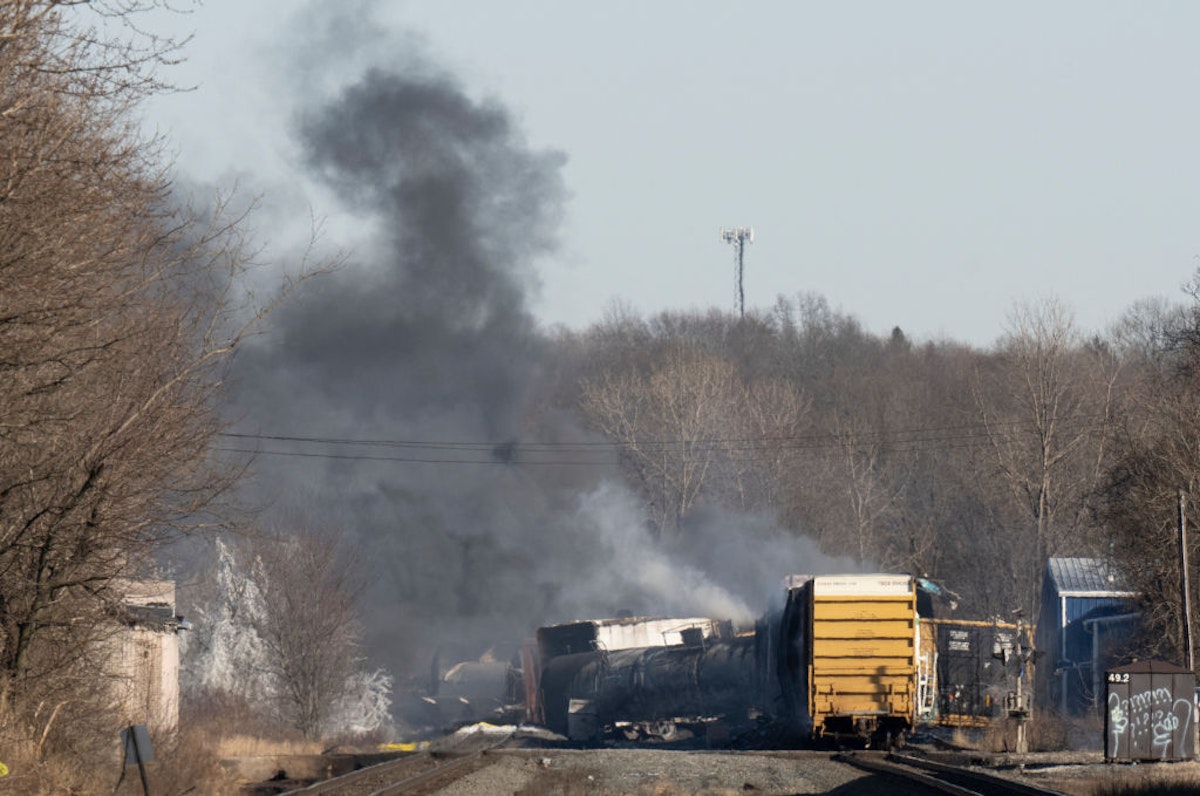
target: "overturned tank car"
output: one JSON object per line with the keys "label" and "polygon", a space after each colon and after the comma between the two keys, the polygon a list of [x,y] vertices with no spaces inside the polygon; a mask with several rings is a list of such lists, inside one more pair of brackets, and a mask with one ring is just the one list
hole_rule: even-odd
{"label": "overturned tank car", "polygon": [[745,697],[755,689],[754,635],[724,640],[693,639],[692,644],[571,654],[550,659],[542,673],[542,689],[546,702],[546,726],[579,741],[595,740],[606,732],[616,731],[628,738],[672,738],[679,727],[705,725],[718,721],[738,723],[749,719],[753,701]]}
{"label": "overturned tank car", "polygon": [[523,666],[529,719],[581,743],[609,736],[632,738],[671,738],[681,726],[706,734],[710,740],[769,722],[776,728],[775,737],[791,737],[796,741],[857,738],[867,743],[901,744],[914,725],[917,707],[917,648],[920,642],[915,580],[909,576],[880,574],[790,578],[782,605],[765,615],[752,631],[734,635],[731,624],[705,619],[630,619],[578,622],[539,629],[536,642],[526,645]]}

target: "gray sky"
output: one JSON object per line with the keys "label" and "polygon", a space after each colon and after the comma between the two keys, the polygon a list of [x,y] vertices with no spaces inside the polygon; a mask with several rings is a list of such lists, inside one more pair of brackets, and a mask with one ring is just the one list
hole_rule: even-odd
{"label": "gray sky", "polygon": [[[498,100],[517,117],[531,146],[565,152],[568,201],[560,251],[539,261],[543,290],[532,308],[544,325],[592,323],[618,298],[638,310],[734,308],[733,249],[717,237],[721,225],[754,225],[757,241],[747,249],[745,283],[747,307],[769,307],[778,295],[813,290],[881,335],[898,325],[916,339],[943,338],[987,346],[996,339],[1014,302],[1056,296],[1075,310],[1080,327],[1099,331],[1137,299],[1155,295],[1174,299],[1200,260],[1200,112],[1196,98],[1200,80],[1200,3],[1162,3],[760,2],[461,0],[363,3],[364,30],[341,32],[343,75],[305,68],[295,60],[315,22],[295,0],[207,0],[170,26],[196,35],[173,79],[199,88],[150,105],[149,120],[173,138],[181,172],[206,183],[238,178],[273,202],[296,201],[295,150],[288,122],[297,89],[326,90],[413,39],[473,94]],[[304,197],[337,235],[341,214],[317,188]]]}

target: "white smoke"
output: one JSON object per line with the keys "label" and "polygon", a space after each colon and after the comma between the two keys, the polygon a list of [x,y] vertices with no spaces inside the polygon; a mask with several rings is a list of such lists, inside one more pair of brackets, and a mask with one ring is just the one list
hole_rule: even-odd
{"label": "white smoke", "polygon": [[651,534],[641,503],[625,486],[607,480],[580,497],[576,516],[579,533],[588,536],[597,558],[580,572],[574,584],[572,598],[582,606],[611,604],[624,600],[630,610],[649,611],[657,615],[698,616],[732,620],[739,624],[753,620],[754,612],[747,603],[713,581],[702,570],[681,561],[662,549]]}

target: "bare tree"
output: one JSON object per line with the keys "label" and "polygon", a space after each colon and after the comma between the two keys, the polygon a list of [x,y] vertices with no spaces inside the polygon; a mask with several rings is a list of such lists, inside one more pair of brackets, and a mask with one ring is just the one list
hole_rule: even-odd
{"label": "bare tree", "polygon": [[[1137,413],[1125,417],[1117,442],[1117,450],[1101,500],[1101,514],[1112,536],[1112,552],[1141,595],[1147,627],[1152,629],[1144,653],[1182,661],[1182,601],[1179,583],[1179,549],[1178,520],[1181,497],[1186,508],[1185,519],[1193,528],[1197,521],[1195,497],[1200,479],[1200,395],[1178,383],[1154,376],[1138,389]],[[1192,534],[1189,561],[1197,561],[1197,542]]]}
{"label": "bare tree", "polygon": [[215,555],[205,575],[197,579],[191,611],[194,626],[188,633],[182,662],[186,673],[184,697],[188,709],[201,712],[216,708],[236,721],[271,733],[289,725],[309,737],[374,729],[387,717],[391,677],[384,670],[368,671],[360,654],[362,626],[357,614],[362,590],[361,563],[340,535],[326,532],[277,530],[267,533],[245,533],[234,539],[215,539]]}
{"label": "bare tree", "polygon": [[877,431],[844,417],[838,417],[835,433],[844,470],[839,474],[851,519],[851,552],[860,564],[874,560],[877,564],[885,565],[883,558],[890,544],[885,535],[888,516],[896,512],[903,485],[883,472],[883,439]]}
{"label": "bare tree", "polygon": [[[1110,536],[1111,552],[1141,595],[1147,632],[1139,639],[1139,653],[1187,662],[1183,650],[1183,604],[1179,576],[1179,523],[1181,507],[1185,521],[1193,528],[1200,520],[1197,504],[1200,479],[1200,302],[1200,271],[1186,289],[1192,300],[1190,306],[1178,307],[1144,302],[1132,308],[1118,326],[1120,350],[1137,376],[1129,390],[1126,411],[1121,413],[1112,457],[1099,496],[1099,513]],[[1195,534],[1189,536],[1188,559],[1194,564],[1200,550]],[[1194,614],[1198,595],[1192,594]]]}
{"label": "bare tree", "polygon": [[265,644],[267,671],[276,683],[276,693],[286,718],[308,738],[320,737],[337,702],[347,695],[360,658],[361,629],[357,615],[357,601],[361,593],[359,567],[353,556],[330,535],[305,532],[294,534],[268,536],[255,545],[254,563],[263,607],[254,628]]}
{"label": "bare tree", "polygon": [[1053,300],[1037,305],[1020,305],[1014,310],[994,368],[980,371],[974,385],[975,401],[987,434],[995,470],[1013,502],[1012,522],[1006,545],[1015,566],[1013,575],[1029,609],[1036,612],[1040,597],[1041,575],[1048,557],[1078,551],[1085,543],[1086,501],[1102,475],[1120,363],[1104,345],[1088,347],[1080,337],[1068,308]]}
{"label": "bare tree", "polygon": [[766,510],[778,515],[784,514],[791,483],[799,476],[800,449],[803,437],[810,427],[810,403],[806,395],[792,383],[778,378],[764,378],[746,384],[737,411],[732,420],[738,442],[730,456],[730,468],[738,508],[745,510]]}
{"label": "bare tree", "polygon": [[[210,458],[209,445],[220,428],[213,409],[225,363],[261,309],[239,316],[234,296],[238,274],[246,261],[236,223],[219,208],[199,218],[174,202],[157,142],[140,139],[132,113],[141,99],[162,87],[154,69],[169,60],[175,44],[131,34],[128,40],[107,36],[105,22],[127,21],[155,4],[133,0],[118,3],[11,0],[0,3],[0,237],[0,725],[17,733],[33,731],[53,746],[59,727],[104,715],[106,640],[119,624],[125,584],[153,574],[155,550],[177,532],[210,519],[208,510],[238,474]],[[44,704],[61,705],[52,734]]]}
{"label": "bare tree", "polygon": [[722,435],[730,428],[726,420],[736,409],[732,388],[737,376],[728,362],[678,346],[671,349],[661,366],[646,375],[628,372],[620,375],[607,374],[600,380],[583,384],[582,411],[604,435],[619,442],[633,475],[646,493],[656,525],[665,539],[677,535],[680,524],[701,493],[721,454]]}

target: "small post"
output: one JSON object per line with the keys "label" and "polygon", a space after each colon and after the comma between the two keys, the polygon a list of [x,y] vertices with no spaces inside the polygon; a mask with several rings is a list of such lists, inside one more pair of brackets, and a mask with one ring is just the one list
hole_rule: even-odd
{"label": "small post", "polygon": [[134,746],[140,778],[143,788],[144,796],[149,796],[150,793],[148,783],[145,767],[138,745],[135,740]]}
{"label": "small post", "polygon": [[144,763],[153,761],[153,754],[146,725],[131,725],[120,732],[125,754],[124,765],[136,762],[143,788],[144,796],[150,796],[150,792]]}

